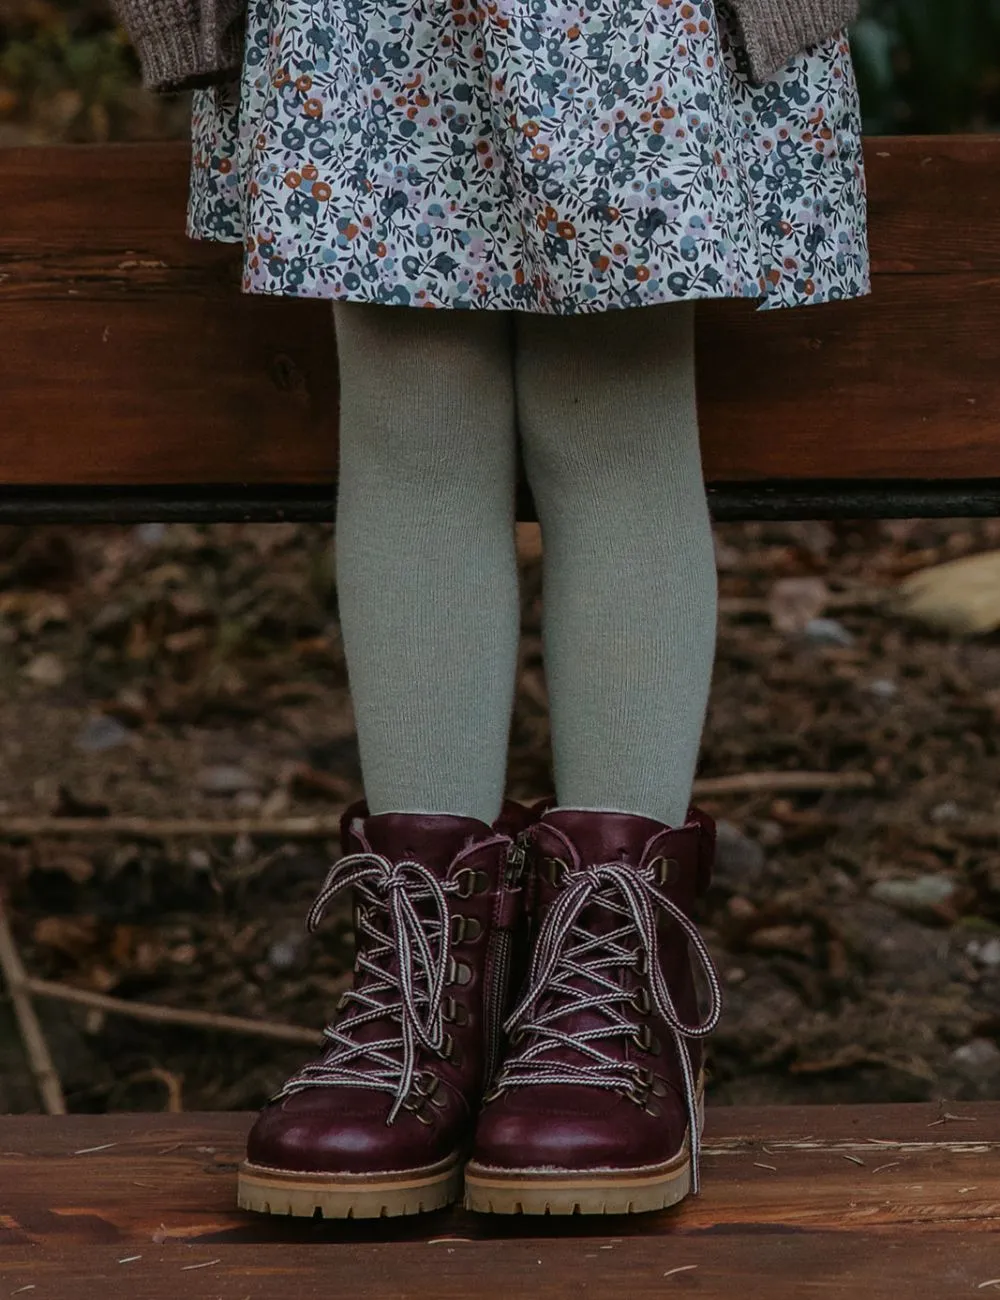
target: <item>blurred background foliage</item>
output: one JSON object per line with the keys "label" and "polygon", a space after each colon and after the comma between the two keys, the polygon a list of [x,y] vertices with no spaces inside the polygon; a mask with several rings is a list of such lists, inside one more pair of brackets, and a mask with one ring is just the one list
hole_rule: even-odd
{"label": "blurred background foliage", "polygon": [[[107,0],[0,0],[0,143],[170,138],[186,135],[188,106],[185,98],[159,99],[141,92],[135,58],[113,20]],[[862,17],[853,32],[852,40],[862,93],[868,133],[940,133],[1000,130],[1000,0],[864,0]]]}
{"label": "blurred background foliage", "polygon": [[1000,0],[865,0],[860,20],[852,32],[852,46],[862,93],[866,130],[870,133],[942,133],[1000,130]]}

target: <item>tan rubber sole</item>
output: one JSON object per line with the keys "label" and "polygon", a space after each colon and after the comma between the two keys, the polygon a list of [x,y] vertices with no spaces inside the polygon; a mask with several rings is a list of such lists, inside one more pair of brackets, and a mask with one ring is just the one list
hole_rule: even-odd
{"label": "tan rubber sole", "polygon": [[299,1217],[341,1219],[386,1218],[432,1211],[450,1205],[462,1196],[462,1164],[457,1156],[434,1166],[406,1173],[363,1175],[333,1174],[329,1175],[286,1172],[243,1163],[238,1173],[238,1204],[241,1209],[262,1213]]}
{"label": "tan rubber sole", "polygon": [[[670,1161],[658,1166],[647,1166],[630,1174],[624,1171],[567,1171],[501,1170],[471,1162],[466,1166],[464,1204],[466,1209],[482,1213],[538,1215],[582,1215],[642,1213],[665,1209],[683,1200],[691,1191],[691,1168],[689,1143],[686,1137],[682,1150]],[[703,1098],[699,1090],[698,1111],[699,1133],[703,1130],[704,1118]]]}

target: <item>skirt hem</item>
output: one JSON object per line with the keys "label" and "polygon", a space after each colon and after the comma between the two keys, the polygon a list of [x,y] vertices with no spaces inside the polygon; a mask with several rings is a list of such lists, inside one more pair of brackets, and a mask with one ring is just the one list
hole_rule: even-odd
{"label": "skirt hem", "polygon": [[[870,275],[866,271],[858,280],[857,287],[833,295],[820,293],[798,295],[772,290],[744,292],[731,280],[728,288],[697,287],[686,293],[632,291],[626,296],[566,301],[541,306],[535,301],[513,301],[499,293],[483,294],[478,298],[444,299],[438,294],[432,296],[424,289],[424,298],[415,302],[414,282],[410,280],[393,283],[380,278],[375,293],[365,293],[362,287],[318,291],[314,275],[301,287],[289,286],[274,282],[271,286],[243,279],[240,292],[247,296],[279,297],[336,302],[352,302],[417,309],[488,311],[507,311],[550,316],[566,316],[690,302],[737,301],[757,302],[757,311],[765,311],[825,305],[833,302],[850,301],[870,296],[872,289]],[[189,225],[186,234],[193,241],[243,245],[243,239],[235,235],[201,232]]]}

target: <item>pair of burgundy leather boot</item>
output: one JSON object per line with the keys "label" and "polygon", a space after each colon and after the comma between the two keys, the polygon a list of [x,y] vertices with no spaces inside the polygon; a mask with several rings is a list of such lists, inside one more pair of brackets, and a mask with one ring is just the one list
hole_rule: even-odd
{"label": "pair of burgundy leather boot", "polygon": [[[714,965],[689,915],[709,882],[715,839],[713,821],[693,807],[683,828],[625,813],[551,810],[552,796],[529,808],[508,800],[494,825],[466,817],[394,813],[369,816],[363,800],[346,810],[341,825],[343,850],[308,916],[314,930],[334,895],[354,889],[356,954],[353,989],[342,998],[322,1056],[293,1075],[261,1111],[249,1135],[239,1178],[239,1204],[246,1209],[282,1214],[333,1217],[383,1217],[436,1209],[463,1197],[470,1209],[501,1213],[618,1213],[664,1208],[696,1190],[703,1087],[702,1040],[717,1024],[722,1000]],[[702,964],[711,994],[708,1014],[699,1021],[692,957]]]}

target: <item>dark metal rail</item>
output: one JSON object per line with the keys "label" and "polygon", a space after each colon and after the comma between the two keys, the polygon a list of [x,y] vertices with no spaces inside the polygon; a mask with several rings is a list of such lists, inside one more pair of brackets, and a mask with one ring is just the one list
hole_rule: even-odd
{"label": "dark metal rail", "polygon": [[[251,485],[237,483],[208,485],[72,486],[0,486],[0,524],[182,522],[330,522],[335,516],[335,487],[320,485]],[[977,480],[788,480],[709,484],[709,502],[716,521],[899,518],[964,518],[1000,516],[1000,478]],[[517,501],[517,518],[526,522],[537,518],[530,492],[522,486]]]}

